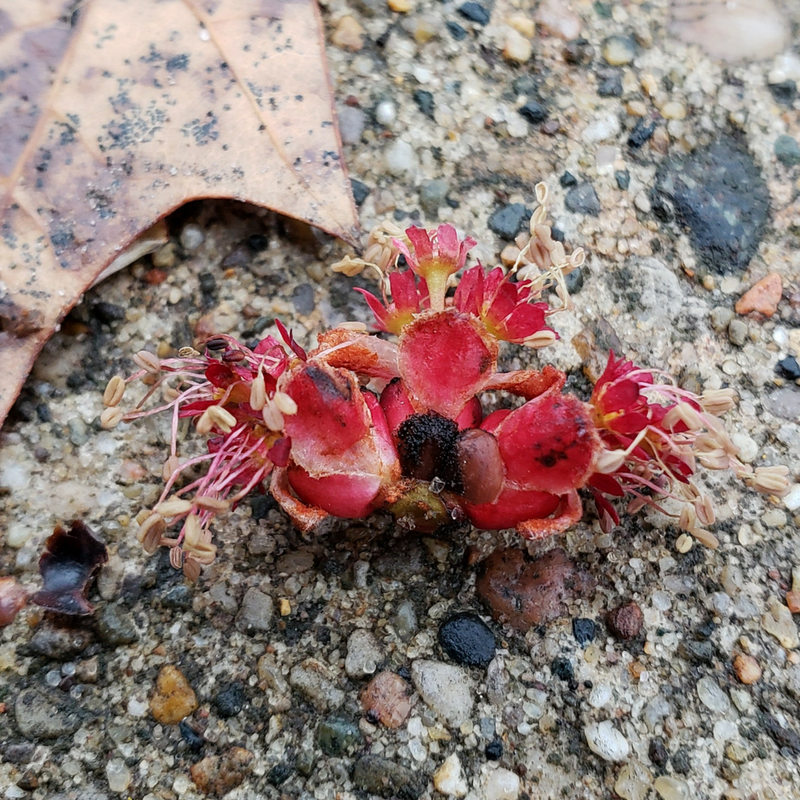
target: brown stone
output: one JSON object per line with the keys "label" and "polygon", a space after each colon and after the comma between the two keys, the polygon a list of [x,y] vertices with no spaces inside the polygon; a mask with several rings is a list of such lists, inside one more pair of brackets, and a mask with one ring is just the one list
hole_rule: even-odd
{"label": "brown stone", "polygon": [[195,693],[184,676],[174,665],[164,665],[157,679],[156,689],[150,699],[150,708],[155,719],[160,723],[169,725],[178,723],[198,707],[198,703]]}
{"label": "brown stone", "polygon": [[400,727],[409,716],[411,709],[408,683],[395,673],[384,671],[375,676],[364,689],[361,695],[361,701],[362,707],[370,720],[377,721],[389,728],[395,729]]}
{"label": "brown stone", "polygon": [[749,655],[745,654],[738,654],[733,662],[733,668],[738,678],[742,683],[747,685],[755,683],[761,678],[762,670],[756,659]]}
{"label": "brown stone", "polygon": [[800,612],[800,592],[791,590],[786,593],[786,605],[793,614]]}
{"label": "brown stone", "polygon": [[18,581],[12,577],[4,577],[0,579],[0,627],[4,627],[12,622],[21,608],[27,603],[28,597],[28,593]]}
{"label": "brown stone", "polygon": [[609,630],[615,638],[623,640],[629,640],[638,636],[642,628],[643,622],[643,614],[641,608],[634,602],[630,602],[611,610],[607,615],[606,620]]}
{"label": "brown stone", "polygon": [[571,562],[562,549],[556,548],[535,559],[531,559],[525,552],[516,548],[496,550],[484,563],[476,585],[478,594],[487,604],[493,616],[500,621],[507,622],[519,631],[526,631],[533,626],[551,621],[567,613],[566,604],[574,598],[592,591],[596,585],[594,578]]}
{"label": "brown stone", "polygon": [[772,273],[759,281],[740,298],[734,307],[737,314],[743,315],[753,312],[758,312],[768,317],[772,316],[776,311],[781,298],[783,289],[781,276],[777,273]]}
{"label": "brown stone", "polygon": [[250,751],[240,747],[232,747],[220,755],[211,755],[194,764],[190,769],[192,779],[199,790],[207,794],[221,796],[241,785],[250,770],[250,766],[254,756]]}

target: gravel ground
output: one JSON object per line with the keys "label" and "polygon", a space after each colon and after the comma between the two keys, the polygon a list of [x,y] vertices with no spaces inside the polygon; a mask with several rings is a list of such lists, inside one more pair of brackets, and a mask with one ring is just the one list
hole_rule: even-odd
{"label": "gravel ground", "polygon": [[[790,608],[800,608],[800,390],[796,385],[800,352],[800,145],[797,52],[739,64],[718,63],[671,37],[665,3],[555,3],[535,15],[524,0],[488,5],[390,0],[330,1],[325,10],[330,60],[350,169],[365,231],[386,217],[400,224],[451,222],[480,241],[476,254],[487,264],[508,256],[535,203],[534,184],[548,182],[554,224],[569,245],[587,248],[587,262],[573,282],[576,309],[556,319],[562,339],[545,354],[580,393],[608,346],[673,374],[688,388],[732,386],[740,403],[725,419],[748,463],[789,465],[794,490],[785,500],[761,497],[717,473],[702,480],[717,501],[719,550],[676,551],[677,529],[657,513],[626,517],[612,535],[602,535],[590,511],[572,532],[529,549],[548,565],[526,571],[527,548],[487,559],[494,550],[521,547],[516,535],[462,529],[441,538],[409,536],[383,515],[302,537],[268,497],[254,497],[216,527],[221,556],[194,586],[170,568],[165,552],[148,559],[135,541],[135,515],[159,497],[166,428],[157,420],[104,432],[98,425],[102,388],[143,347],[167,356],[203,332],[229,332],[248,341],[271,331],[278,315],[307,346],[320,328],[368,316],[349,279],[325,271],[345,250],[271,216],[223,203],[187,206],[170,219],[171,244],[91,292],[45,350],[1,438],[0,572],[35,587],[39,552],[55,523],[81,517],[108,543],[110,558],[93,591],[94,617],[72,623],[29,607],[0,632],[0,790],[6,798],[282,798],[432,797],[668,799],[800,798],[800,641]],[[533,617],[502,611],[500,595],[482,587],[490,574],[508,575],[513,561]],[[757,300],[765,314],[734,309],[746,289],[776,272]],[[508,369],[533,362],[511,346],[503,354]],[[787,26],[800,24],[796,7],[786,0]]]}

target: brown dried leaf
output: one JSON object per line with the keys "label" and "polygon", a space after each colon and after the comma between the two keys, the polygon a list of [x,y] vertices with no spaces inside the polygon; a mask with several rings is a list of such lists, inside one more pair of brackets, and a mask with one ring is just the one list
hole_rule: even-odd
{"label": "brown dried leaf", "polygon": [[32,602],[49,610],[65,614],[84,616],[91,614],[95,609],[87,600],[88,589],[94,576],[108,560],[107,548],[82,521],[74,521],[69,531],[58,525],[47,541],[39,562],[39,567],[44,587],[31,598]]}
{"label": "brown dried leaf", "polygon": [[312,0],[89,0],[28,0],[0,7],[0,202],[0,375],[0,424],[4,419],[41,347],[104,268],[159,218],[191,199],[224,196],[265,206],[355,243],[357,221],[334,118],[318,8]]}

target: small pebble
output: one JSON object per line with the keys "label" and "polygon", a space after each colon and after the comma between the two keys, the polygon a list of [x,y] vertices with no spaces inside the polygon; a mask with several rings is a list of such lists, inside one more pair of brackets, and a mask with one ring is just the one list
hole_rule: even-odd
{"label": "small pebble", "polygon": [[124,793],[128,788],[132,778],[131,772],[123,759],[119,758],[112,758],[106,762],[105,770],[109,791],[116,793]]}
{"label": "small pebble", "polygon": [[420,111],[427,117],[432,120],[436,119],[434,113],[435,111],[434,96],[430,91],[422,90],[418,90],[413,93],[413,98]]}
{"label": "small pebble", "polygon": [[762,670],[755,658],[747,654],[739,654],[735,658],[733,662],[733,668],[740,682],[747,685],[757,682],[762,677]]}
{"label": "small pebble", "polygon": [[616,171],[614,175],[618,188],[623,191],[627,190],[630,184],[630,174],[628,170],[624,170],[622,171]]}
{"label": "small pebble", "polygon": [[721,332],[725,331],[732,320],[734,315],[732,310],[723,306],[717,306],[712,309],[710,316],[711,327],[717,332]]}
{"label": "small pebble", "polygon": [[355,107],[346,105],[338,106],[337,114],[342,142],[347,145],[354,145],[359,143],[365,126],[366,118],[366,114],[362,109]]}
{"label": "small pebble", "polygon": [[178,723],[198,707],[198,702],[194,691],[182,673],[174,666],[169,664],[162,667],[157,679],[155,690],[150,699],[150,709],[157,722],[167,725],[173,725]]}
{"label": "small pebble", "polygon": [[397,109],[395,104],[390,99],[379,102],[375,109],[375,118],[378,123],[385,126],[391,125],[396,118]]}
{"label": "small pebble", "polygon": [[647,122],[646,118],[638,118],[630,134],[627,141],[628,146],[633,149],[639,149],[652,137],[656,129],[656,122]]}
{"label": "small pebble", "polygon": [[361,743],[363,738],[358,726],[351,721],[337,717],[330,717],[321,721],[317,730],[317,742],[321,750],[328,756],[339,757],[352,750]]}
{"label": "small pebble", "polygon": [[440,207],[445,200],[449,190],[449,183],[444,179],[425,180],[420,187],[420,206],[426,214],[432,217],[436,216]]}
{"label": "small pebble", "polygon": [[748,329],[746,323],[738,319],[732,319],[728,327],[728,337],[731,343],[739,347],[743,346],[747,338]]}
{"label": "small pebble", "polygon": [[592,216],[599,216],[601,209],[600,201],[594,188],[590,182],[583,182],[569,189],[565,197],[565,205],[568,210],[574,213],[582,214]]}
{"label": "small pebble", "polygon": [[687,113],[686,108],[682,103],[674,101],[665,104],[660,108],[660,112],[663,117],[667,119],[681,120],[685,119]]}
{"label": "small pebble", "polygon": [[610,114],[594,120],[587,125],[582,134],[583,141],[587,143],[596,143],[617,137],[621,129],[621,125],[616,114]]}
{"label": "small pebble", "polygon": [[623,36],[610,36],[602,43],[602,54],[607,63],[614,66],[620,66],[630,64],[636,56],[636,46],[634,40],[629,37]]}
{"label": "small pebble", "polygon": [[521,791],[520,778],[514,772],[500,767],[495,768],[485,767],[481,777],[479,797],[483,800],[517,800]]}
{"label": "small pebble", "polygon": [[505,240],[512,240],[526,227],[531,215],[530,210],[520,203],[513,203],[499,208],[491,214],[487,222],[489,229]]}
{"label": "small pebble", "polygon": [[609,612],[606,618],[606,622],[612,635],[621,640],[629,640],[638,636],[641,630],[643,623],[643,614],[641,608],[634,602],[630,602],[614,609]]}
{"label": "small pebble", "polygon": [[793,381],[800,380],[800,365],[794,356],[788,356],[776,363],[776,372],[785,379]]}
{"label": "small pebble", "polygon": [[393,11],[399,13],[406,13],[411,10],[413,6],[411,0],[387,0],[388,7]]}
{"label": "small pebble", "polygon": [[274,613],[274,602],[271,596],[266,594],[255,588],[250,588],[246,592],[236,619],[236,627],[243,632],[253,634],[266,631],[270,629]]}
{"label": "small pebble", "polygon": [[343,691],[335,685],[332,675],[326,665],[314,658],[308,658],[292,668],[289,674],[289,684],[313,703],[317,709],[321,711],[338,708],[344,703],[345,695]]}
{"label": "small pebble", "polygon": [[180,245],[187,251],[193,251],[197,249],[203,244],[205,237],[204,231],[199,225],[190,223],[183,227],[180,234]]}
{"label": "small pebble", "polygon": [[670,776],[662,775],[655,780],[654,787],[659,796],[663,800],[691,800],[692,794],[688,785],[684,780]]}
{"label": "small pebble", "polygon": [[599,96],[603,98],[614,97],[621,97],[623,93],[622,75],[618,71],[614,70],[609,74],[604,77],[600,78],[597,87],[597,92]]}
{"label": "small pebble", "polygon": [[781,276],[777,273],[772,273],[759,281],[738,300],[735,306],[736,314],[744,315],[753,312],[758,312],[768,317],[772,316],[776,311],[781,298],[783,286]]}
{"label": "small pebble", "polygon": [[426,704],[450,727],[457,728],[470,718],[475,698],[473,685],[466,672],[458,667],[430,660],[417,660],[411,666],[411,677],[415,687]]}
{"label": "small pebble", "polygon": [[386,671],[380,673],[373,678],[365,688],[361,695],[361,705],[367,715],[389,728],[394,729],[399,728],[409,716],[411,708],[409,683],[395,673]]}
{"label": "small pebble", "polygon": [[609,762],[617,762],[626,760],[630,752],[629,744],[626,738],[616,729],[611,721],[607,720],[599,723],[591,723],[584,728],[584,733],[590,749],[598,756]]}
{"label": "small pebble", "polygon": [[577,14],[562,0],[543,0],[538,5],[535,15],[535,21],[544,34],[554,36],[569,41],[579,37],[581,30],[581,21]]}
{"label": "small pebble", "polygon": [[484,6],[476,2],[467,2],[458,8],[459,14],[469,20],[485,26],[490,22],[491,14]]}
{"label": "small pebble", "polygon": [[505,59],[513,63],[525,63],[530,60],[533,53],[533,49],[531,41],[517,31],[512,29],[506,36],[503,51],[503,55]]}
{"label": "small pebble", "polygon": [[585,645],[593,641],[595,634],[596,626],[593,620],[585,618],[576,618],[572,620],[572,626],[573,636],[580,645]]}
{"label": "small pebble", "polygon": [[341,49],[353,52],[361,51],[363,44],[363,38],[364,30],[360,23],[351,15],[345,15],[339,21],[331,37],[331,41],[333,45]]}
{"label": "small pebble", "polygon": [[716,714],[725,714],[730,707],[730,700],[713,677],[706,676],[697,681],[697,693],[700,700],[708,709]]}
{"label": "small pebble", "polygon": [[244,707],[246,700],[244,686],[240,681],[235,681],[223,686],[214,699],[214,704],[220,717],[224,719],[232,718],[240,713]]}
{"label": "small pebble", "polygon": [[796,627],[790,610],[773,597],[770,601],[770,610],[762,616],[762,628],[768,633],[776,638],[785,649],[796,649],[800,644]]}
{"label": "small pebble", "polygon": [[563,51],[564,59],[567,63],[581,65],[585,66],[591,63],[594,57],[594,49],[588,40],[581,37],[567,42]]}
{"label": "small pebble", "polygon": [[775,157],[786,167],[792,167],[800,164],[800,146],[795,138],[787,135],[781,135],[776,140],[774,146]]}
{"label": "small pebble", "polygon": [[438,633],[438,640],[444,652],[457,663],[467,666],[486,667],[494,657],[496,646],[494,634],[478,615],[471,613],[461,613],[448,618],[440,627]]}
{"label": "small pebble", "polygon": [[613,790],[624,800],[646,800],[649,793],[652,780],[652,774],[643,764],[636,760],[633,760],[621,767]]}
{"label": "small pebble", "polygon": [[548,116],[547,108],[542,104],[536,101],[529,101],[518,109],[518,113],[531,124],[539,124],[545,121]]}
{"label": "small pebble", "polygon": [[393,175],[397,177],[405,175],[413,170],[416,163],[415,153],[412,145],[401,139],[396,139],[385,149],[384,156],[387,170]]}
{"label": "small pebble", "polygon": [[459,757],[454,753],[447,757],[440,767],[433,773],[433,783],[436,790],[440,793],[447,796],[460,798],[466,796],[468,790],[468,786],[463,774],[462,766]]}
{"label": "small pebble", "polygon": [[352,678],[360,678],[374,673],[378,664],[383,660],[383,652],[377,640],[371,631],[364,629],[357,629],[350,636],[347,643],[347,655],[345,659],[345,673]]}
{"label": "small pebble", "polygon": [[198,789],[207,794],[222,796],[233,790],[242,783],[249,773],[254,756],[253,753],[241,747],[233,747],[218,755],[209,755],[191,766],[190,771],[191,777]]}

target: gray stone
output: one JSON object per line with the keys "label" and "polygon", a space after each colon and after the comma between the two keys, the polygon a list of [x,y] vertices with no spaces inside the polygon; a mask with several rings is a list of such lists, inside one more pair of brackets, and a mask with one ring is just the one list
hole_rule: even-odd
{"label": "gray stone", "polygon": [[788,167],[795,166],[800,164],[800,146],[796,139],[788,135],[782,135],[776,138],[774,146],[775,157],[783,164]]}
{"label": "gray stone", "polygon": [[732,319],[728,327],[728,337],[732,344],[740,347],[744,345],[747,337],[747,324],[743,321],[739,319]]}
{"label": "gray stone", "polygon": [[588,182],[582,182],[569,189],[565,197],[565,206],[570,212],[593,216],[599,216],[601,210],[601,206],[596,192],[593,186]]}
{"label": "gray stone", "polygon": [[320,722],[317,732],[317,741],[321,750],[329,756],[338,757],[343,755],[361,743],[363,737],[357,725],[351,721],[337,717],[329,717]]}
{"label": "gray stone", "polygon": [[98,637],[104,644],[111,648],[129,644],[135,641],[138,637],[132,616],[128,613],[120,610],[117,605],[106,605],[99,609],[96,616],[95,625]]}
{"label": "gray stone", "polygon": [[60,661],[69,659],[81,653],[89,644],[92,638],[90,632],[80,629],[76,629],[56,627],[45,623],[37,629],[25,649],[32,654]]}
{"label": "gray stone", "polygon": [[17,724],[22,735],[31,740],[46,740],[55,739],[63,735],[73,734],[80,726],[79,705],[67,694],[58,690],[50,691],[40,688],[32,688],[21,692],[17,697],[14,705]]}
{"label": "gray stone", "polygon": [[523,230],[531,216],[531,212],[524,204],[518,203],[512,203],[497,209],[489,218],[487,222],[489,228],[500,237],[507,240],[512,240]]}
{"label": "gray stone", "polygon": [[320,710],[326,710],[338,708],[343,704],[345,697],[344,692],[336,686],[326,665],[314,658],[308,658],[292,668],[289,675],[289,682],[291,686],[300,692]]}
{"label": "gray stone", "polygon": [[395,631],[399,637],[405,641],[409,640],[417,630],[418,626],[417,616],[412,601],[406,599],[399,607],[395,615],[393,620]]}
{"label": "gray stone", "polygon": [[236,621],[237,626],[242,632],[253,633],[270,630],[274,611],[274,603],[272,597],[255,588],[249,588],[244,597]]}
{"label": "gray stone", "polygon": [[765,182],[751,154],[741,145],[729,137],[722,137],[717,142],[696,150],[686,157],[667,159],[659,170],[652,198],[654,213],[665,222],[674,216],[684,226],[688,227],[693,247],[707,268],[719,274],[743,271],[756,252],[765,230],[769,214],[769,196]]}
{"label": "gray stone", "polygon": [[385,797],[399,797],[414,800],[422,795],[424,786],[422,777],[415,771],[379,756],[366,755],[356,761],[353,771],[352,779],[356,788]]}
{"label": "gray stone", "polygon": [[423,211],[428,215],[432,217],[436,216],[439,208],[444,201],[449,190],[449,185],[447,181],[443,179],[434,179],[423,182],[420,188],[420,205]]}
{"label": "gray stone", "polygon": [[717,306],[711,310],[710,319],[711,325],[714,330],[721,333],[726,330],[734,315],[732,310],[723,306]]}
{"label": "gray stone", "polygon": [[203,243],[205,238],[205,234],[202,228],[198,224],[189,223],[184,226],[180,234],[180,243],[183,248],[188,251],[193,251],[200,247]]}
{"label": "gray stone", "polygon": [[800,418],[800,390],[795,387],[786,386],[778,389],[768,396],[765,404],[769,411],[781,418],[796,421]]}

